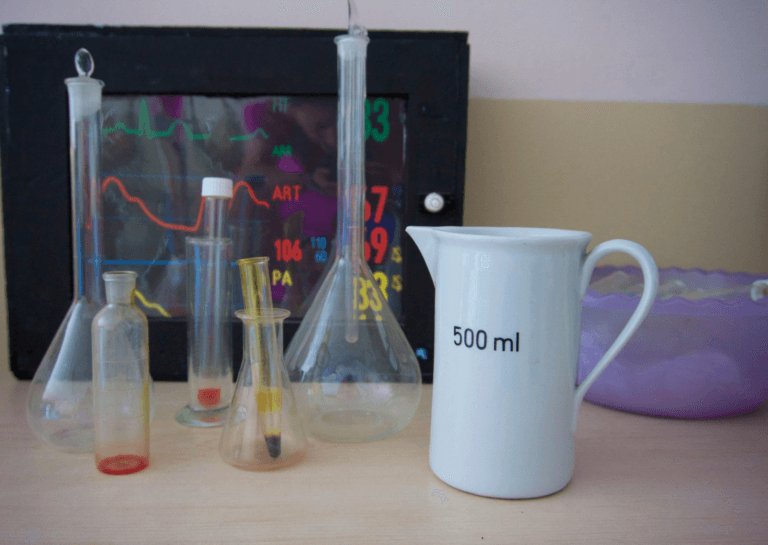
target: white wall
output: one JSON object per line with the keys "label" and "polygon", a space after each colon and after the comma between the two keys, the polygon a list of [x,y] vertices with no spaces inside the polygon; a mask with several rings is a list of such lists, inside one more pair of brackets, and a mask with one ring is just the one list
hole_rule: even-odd
{"label": "white wall", "polygon": [[[498,98],[724,103],[768,105],[768,4],[761,0],[357,0],[363,24],[372,29],[468,30],[471,49],[471,71],[470,92],[471,97]],[[343,0],[0,0],[0,24],[27,23],[126,25],[223,26],[345,28],[348,8]]]}

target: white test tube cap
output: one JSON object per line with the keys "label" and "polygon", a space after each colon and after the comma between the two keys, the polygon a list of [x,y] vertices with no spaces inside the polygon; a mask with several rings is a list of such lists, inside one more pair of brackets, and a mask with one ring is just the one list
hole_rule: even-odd
{"label": "white test tube cap", "polygon": [[201,197],[224,198],[232,198],[233,194],[233,181],[227,178],[211,177],[203,178]]}

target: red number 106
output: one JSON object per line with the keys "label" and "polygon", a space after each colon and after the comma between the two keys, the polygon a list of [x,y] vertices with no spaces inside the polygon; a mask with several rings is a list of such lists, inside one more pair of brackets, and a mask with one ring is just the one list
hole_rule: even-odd
{"label": "red number 106", "polygon": [[277,261],[281,261],[288,262],[292,260],[297,262],[301,260],[303,256],[303,252],[299,245],[299,240],[292,241],[288,239],[277,239],[274,244],[277,254]]}

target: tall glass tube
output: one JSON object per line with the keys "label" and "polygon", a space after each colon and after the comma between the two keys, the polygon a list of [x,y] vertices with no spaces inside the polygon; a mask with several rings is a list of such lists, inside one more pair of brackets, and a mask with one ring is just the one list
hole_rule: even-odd
{"label": "tall glass tube", "polygon": [[136,273],[131,271],[115,271],[103,274],[106,287],[107,305],[96,314],[92,324],[93,350],[93,396],[95,431],[95,461],[98,470],[105,474],[120,475],[138,472],[149,465],[149,399],[150,395],[148,333],[148,323],[145,315],[133,304],[132,295],[135,288]]}
{"label": "tall glass tube", "polygon": [[[352,32],[336,37],[338,57],[339,92],[338,138],[338,188],[339,193],[336,255],[345,288],[345,307],[347,315],[353,315],[356,311],[356,289],[355,276],[362,267],[367,267],[364,257],[364,205],[365,201],[364,128],[364,102],[366,94],[365,85],[366,78],[365,67],[368,37],[362,32],[356,34]],[[358,337],[358,320],[347,320],[345,337],[349,343],[355,343]]]}
{"label": "tall glass tube", "polygon": [[187,346],[189,403],[177,413],[176,420],[183,425],[206,427],[222,425],[234,391],[232,358],[231,353],[231,278],[232,240],[226,237],[227,202],[232,196],[233,184],[231,179],[210,177],[203,180],[202,194],[204,202],[203,237],[187,237]]}
{"label": "tall glass tube", "polygon": [[308,433],[319,439],[335,442],[357,442],[381,439],[399,431],[410,421],[418,405],[421,391],[421,374],[415,355],[364,258],[364,202],[365,195],[364,156],[365,64],[368,39],[366,31],[357,21],[356,12],[351,4],[349,33],[336,38],[338,57],[339,94],[338,113],[338,187],[339,203],[335,261],[315,294],[313,301],[286,353],[285,361]]}
{"label": "tall glass tube", "polygon": [[100,240],[98,184],[101,141],[101,91],[104,83],[90,77],[94,67],[90,52],[81,48],[74,57],[78,77],[65,79],[69,99],[72,227],[74,299],[33,378],[27,400],[27,422],[37,438],[50,446],[71,451],[89,451],[93,449],[92,376],[91,365],[91,321],[105,301],[99,279],[100,269]]}
{"label": "tall glass tube", "polygon": [[[275,329],[275,322],[265,319],[262,324],[257,320],[250,319],[247,315],[262,314],[267,317],[273,311],[273,305],[267,257],[258,257],[238,260],[244,304],[244,315],[237,315],[243,321],[244,327],[243,331],[245,339],[244,348],[248,351],[244,356],[243,362],[253,367],[252,374],[256,381],[254,385],[256,398],[264,400],[281,399],[283,387],[290,384],[283,380],[284,369],[282,361],[283,346],[281,336],[279,344]],[[265,441],[273,458],[277,458],[281,453],[282,403],[270,404],[275,410],[259,410],[260,426],[264,430]]]}

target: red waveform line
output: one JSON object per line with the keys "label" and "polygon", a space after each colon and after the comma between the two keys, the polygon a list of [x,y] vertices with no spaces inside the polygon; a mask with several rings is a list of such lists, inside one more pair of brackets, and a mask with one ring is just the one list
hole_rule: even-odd
{"label": "red waveform line", "polygon": [[202,218],[205,199],[201,200],[200,206],[196,222],[194,226],[188,226],[168,223],[163,221],[152,214],[145,204],[140,198],[131,196],[126,190],[124,186],[120,180],[114,176],[110,176],[105,179],[102,184],[102,193],[110,183],[115,183],[124,197],[127,201],[138,204],[139,206],[151,221],[162,227],[170,229],[191,232],[196,232],[199,228]]}
{"label": "red waveform line", "polygon": [[[128,201],[139,205],[142,210],[149,219],[161,227],[179,231],[196,232],[199,228],[202,220],[205,198],[201,200],[196,223],[192,226],[167,223],[157,217],[148,209],[146,205],[140,198],[132,196],[127,192],[121,180],[113,176],[105,178],[102,184],[102,192],[104,192],[110,183],[116,184],[123,197]],[[254,203],[269,208],[269,203],[257,199],[251,187],[245,181],[238,181],[233,188],[233,197],[239,187],[245,187]],[[232,205],[232,201],[230,198],[229,208],[231,209]]]}
{"label": "red waveform line", "polygon": [[[266,202],[258,200],[255,194],[250,186],[244,181],[238,181],[235,185],[233,189],[233,198],[237,191],[239,187],[245,187],[254,203],[268,208],[271,206]],[[231,209],[234,200],[230,198],[229,209]]]}

